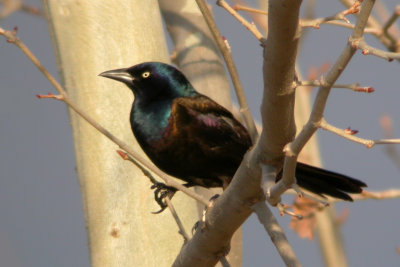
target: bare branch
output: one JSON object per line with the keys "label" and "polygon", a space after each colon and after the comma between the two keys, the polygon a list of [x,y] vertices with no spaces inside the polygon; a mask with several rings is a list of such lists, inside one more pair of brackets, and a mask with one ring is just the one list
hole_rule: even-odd
{"label": "bare branch", "polygon": [[[353,84],[336,84],[332,85],[332,88],[336,88],[349,89],[355,92],[372,93],[375,91],[373,87],[360,87],[360,85],[359,83],[355,83]],[[296,86],[303,86],[320,87],[322,84],[322,82],[318,80],[310,80],[308,81],[297,81],[295,82]]]}
{"label": "bare branch", "polygon": [[[179,233],[182,235],[185,244],[190,238],[186,231],[185,230],[183,225],[178,215],[177,214],[175,209],[169,197],[170,196],[165,196],[165,201],[179,229]],[[148,170],[141,165],[133,158],[128,154],[122,151],[118,150],[117,149],[117,153],[123,158],[121,159],[127,160],[131,162],[141,170],[146,177],[148,177],[153,184],[157,184],[158,182]]]}
{"label": "bare branch", "polygon": [[291,247],[290,246],[288,241],[283,230],[278,223],[269,210],[264,202],[259,202],[253,205],[253,209],[257,215],[259,220],[262,224],[267,232],[278,251],[286,266],[301,266],[300,262],[297,259]]}
{"label": "bare branch", "polygon": [[179,229],[179,234],[181,234],[182,235],[184,239],[184,243],[188,242],[190,239],[190,238],[185,229],[172,203],[171,202],[170,198],[167,196],[165,199],[165,200],[172,215]]}
{"label": "bare branch", "polygon": [[319,127],[325,130],[327,130],[347,139],[363,145],[367,147],[368,148],[372,148],[374,145],[379,144],[400,144],[400,139],[381,139],[375,140],[365,139],[355,136],[347,131],[333,126],[326,122],[326,120],[322,118],[319,123]]}
{"label": "bare branch", "polygon": [[25,44],[16,37],[16,31],[12,32],[0,28],[0,35],[2,35],[11,43],[17,46],[32,62],[36,66],[55,88],[59,92],[61,96],[56,96],[51,94],[46,97],[49,98],[53,98],[65,102],[70,108],[76,112],[91,125],[117,145],[128,153],[139,162],[154,173],[164,180],[167,185],[174,187],[206,205],[208,201],[198,194],[175,181],[153,165],[128,146],[127,144],[113,135],[94,120],[73,103],[69,99],[66,92],[63,88],[57,81],[45,68]]}
{"label": "bare branch", "polygon": [[331,16],[325,17],[326,18],[321,18],[309,20],[301,20],[299,24],[303,27],[310,27],[319,28],[320,24],[325,24],[329,22],[335,21],[342,20],[348,24],[350,24],[350,22],[346,17],[346,15],[358,13],[359,11],[360,1],[355,1],[354,4],[347,9],[343,11],[337,13]]}
{"label": "bare branch", "polygon": [[349,40],[354,47],[359,49],[362,50],[362,54],[365,55],[374,55],[381,58],[388,60],[389,62],[394,60],[395,59],[399,60],[400,58],[400,53],[390,52],[385,51],[372,47],[367,44],[363,38],[359,38],[361,39],[351,39]]}
{"label": "bare branch", "polygon": [[394,11],[390,18],[387,21],[384,25],[383,28],[383,32],[386,36],[388,34],[388,30],[394,23],[399,17],[400,15],[400,5],[399,5],[397,6],[396,6]]}
{"label": "bare branch", "polygon": [[[345,68],[352,57],[355,53],[356,49],[348,43],[334,65],[332,66],[325,79],[325,83],[320,87],[314,104],[310,118],[308,122],[293,142],[289,143],[285,148],[285,159],[282,179],[270,189],[271,197],[275,198],[283,193],[283,189],[289,187],[293,182],[293,176],[296,165],[298,155],[301,150],[318,128],[323,115],[327,99],[329,95],[331,87],[336,81]],[[365,28],[375,0],[363,0],[362,8],[355,27],[351,36],[354,39],[362,37]]]}
{"label": "bare branch", "polygon": [[[275,12],[270,12],[268,17],[269,31],[264,51],[264,95],[261,108],[262,112],[263,131],[262,131],[259,144],[262,149],[262,162],[279,170],[283,159],[283,146],[289,142],[294,138],[296,132],[294,118],[294,113],[295,87],[293,83],[295,79],[295,63],[300,35],[299,18],[298,9],[302,1],[291,1],[287,4],[290,8],[280,1],[269,1],[269,10]],[[276,205],[280,200],[280,195],[294,183],[294,168],[292,174],[292,176],[283,182],[281,180],[272,186],[261,184],[262,189],[268,188],[266,197],[268,202],[272,205]],[[280,190],[278,194],[276,190]]]}
{"label": "bare branch", "polygon": [[265,15],[267,15],[269,14],[265,11],[261,10],[248,7],[243,5],[237,4],[235,4],[232,8],[237,11],[244,11],[254,13]]}
{"label": "bare branch", "polygon": [[225,2],[227,1],[222,0],[218,0],[216,4],[222,7],[235,18],[259,40],[262,44],[264,41],[264,37],[258,30],[255,24],[254,23],[250,23],[230,6],[230,5]]}
{"label": "bare branch", "polygon": [[32,6],[22,3],[22,0],[1,0],[1,3],[2,7],[0,11],[0,19],[3,19],[18,11],[22,11],[27,13],[33,15],[44,17],[44,15],[43,11],[36,7]]}
{"label": "bare branch", "polygon": [[222,39],[218,29],[205,1],[203,0],[196,0],[197,3],[209,27],[225,61],[232,80],[239,103],[240,107],[240,111],[243,115],[246,126],[254,143],[257,138],[258,134],[248,106],[248,105],[243,89],[242,85],[239,78],[238,73],[231,54],[229,50]]}
{"label": "bare branch", "polygon": [[[368,19],[367,24],[368,28],[374,29],[373,30],[373,34],[389,51],[394,52],[399,52],[400,50],[400,46],[398,40],[400,36],[395,36],[388,31],[384,32],[383,28],[384,26],[372,15],[370,15]],[[350,0],[340,0],[344,5],[348,7],[352,5],[354,1]],[[357,17],[360,15],[356,14],[354,15]]]}
{"label": "bare branch", "polygon": [[[380,122],[383,133],[386,139],[392,139],[393,137],[393,130],[392,121],[390,117],[386,115],[384,115],[380,118]],[[398,151],[393,145],[385,145],[385,150],[390,159],[394,162],[395,166],[400,170],[400,155]]]}

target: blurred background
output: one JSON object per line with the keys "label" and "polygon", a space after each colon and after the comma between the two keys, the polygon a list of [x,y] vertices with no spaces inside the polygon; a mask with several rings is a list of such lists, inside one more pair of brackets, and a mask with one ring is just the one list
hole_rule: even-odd
{"label": "blurred background", "polygon": [[[88,250],[78,180],[76,175],[72,136],[65,104],[52,100],[38,100],[34,95],[55,92],[48,82],[19,49],[0,38],[0,267],[35,266],[89,266]],[[384,115],[390,116],[393,122],[394,137],[400,137],[400,85],[400,66],[398,61],[389,62],[372,56],[364,56],[358,51],[338,82],[343,83],[359,83],[363,86],[372,86],[376,91],[372,94],[357,93],[343,89],[332,89],[325,114],[326,120],[337,127],[357,129],[360,137],[375,139],[384,138],[379,120]],[[397,249],[400,245],[400,226],[399,199],[357,201],[353,203],[340,203],[336,206],[339,214],[347,211],[349,215],[341,227],[349,266],[399,266],[400,258]],[[400,170],[387,155],[383,145],[369,149],[325,131],[318,131],[320,150],[324,167],[366,181],[369,190],[378,191],[400,187]],[[226,12],[212,3],[216,20],[221,32],[229,41],[254,118],[260,120],[259,108],[262,94],[262,49],[255,38]],[[306,75],[310,69],[334,62],[346,43],[351,30],[323,24],[319,30],[310,29],[301,46],[298,58],[301,74]],[[19,11],[1,20],[0,26],[8,30],[18,27],[18,35],[54,76],[58,77],[57,69],[46,20],[42,17]],[[283,266],[282,262],[269,237],[253,215],[243,226],[243,266]],[[284,229],[295,252],[303,266],[323,266],[317,242],[299,238],[289,227],[290,220],[288,216],[280,217],[274,208],[275,213]],[[321,17],[329,16],[345,9],[338,1],[322,0],[316,4],[316,16]],[[398,0],[381,1],[389,11],[399,4]],[[26,5],[42,8],[41,0],[23,0]],[[384,49],[373,37],[367,35],[366,40],[370,45]],[[249,5],[256,6],[257,0],[248,0]]]}

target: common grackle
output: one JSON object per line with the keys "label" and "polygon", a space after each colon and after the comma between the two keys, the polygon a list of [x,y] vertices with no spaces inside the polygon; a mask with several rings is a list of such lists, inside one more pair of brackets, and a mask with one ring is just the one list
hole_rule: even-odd
{"label": "common grackle", "polygon": [[[146,62],[127,68],[106,71],[99,75],[122,82],[133,91],[135,98],[131,109],[130,120],[133,132],[142,149],[158,168],[169,174],[187,182],[186,186],[221,187],[226,188],[229,184],[245,153],[252,145],[248,132],[233,116],[229,111],[209,98],[197,92],[183,74],[173,66],[158,62]],[[299,162],[296,169],[297,185],[321,196],[327,195],[345,200],[353,200],[347,193],[360,193],[366,184],[356,179]],[[277,181],[282,176],[280,172]]]}

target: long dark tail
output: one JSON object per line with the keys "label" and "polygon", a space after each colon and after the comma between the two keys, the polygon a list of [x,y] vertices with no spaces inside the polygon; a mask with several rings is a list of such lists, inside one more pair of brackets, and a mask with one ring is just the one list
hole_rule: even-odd
{"label": "long dark tail", "polygon": [[297,184],[301,187],[321,196],[326,195],[345,200],[350,201],[354,201],[347,193],[362,193],[362,188],[367,186],[364,182],[341,174],[329,171],[298,162],[297,164],[296,173]]}

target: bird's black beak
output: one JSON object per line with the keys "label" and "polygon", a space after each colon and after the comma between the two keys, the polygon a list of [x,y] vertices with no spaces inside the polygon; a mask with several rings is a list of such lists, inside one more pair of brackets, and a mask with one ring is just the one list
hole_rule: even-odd
{"label": "bird's black beak", "polygon": [[126,68],[122,68],[124,69],[118,69],[106,71],[99,74],[99,76],[101,76],[119,81],[124,83],[127,85],[133,85],[133,81],[134,79],[131,74],[130,75]]}

